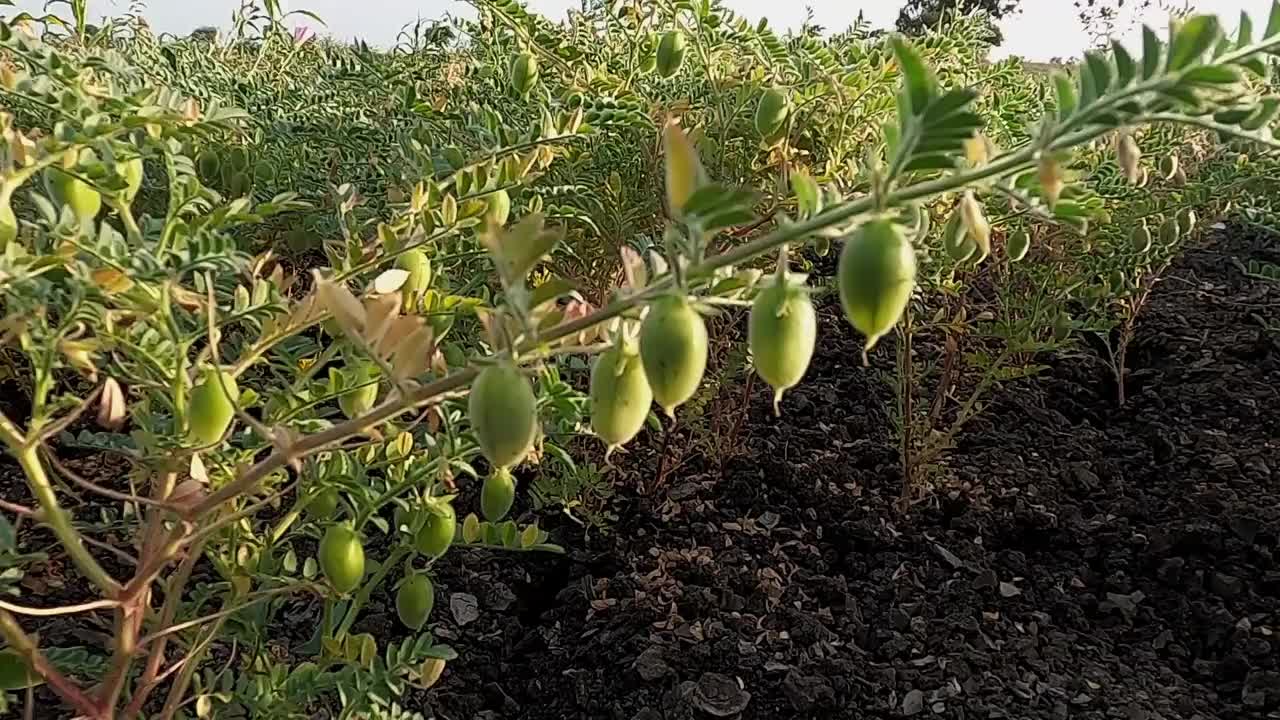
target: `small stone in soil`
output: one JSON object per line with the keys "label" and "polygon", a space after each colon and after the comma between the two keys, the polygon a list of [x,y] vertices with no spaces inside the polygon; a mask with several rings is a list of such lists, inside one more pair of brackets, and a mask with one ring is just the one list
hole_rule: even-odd
{"label": "small stone in soil", "polygon": [[1256,518],[1245,516],[1236,516],[1231,518],[1230,523],[1231,530],[1244,542],[1252,544],[1257,534],[1261,528],[1261,524]]}
{"label": "small stone in soil", "polygon": [[994,570],[990,569],[985,569],[978,574],[974,579],[972,585],[975,590],[979,590],[993,588],[997,585],[998,578]]}
{"label": "small stone in soil", "polygon": [[514,603],[517,598],[509,586],[501,582],[494,582],[488,589],[484,596],[484,606],[489,609],[501,612],[506,610]]}
{"label": "small stone in soil", "polygon": [[826,678],[819,676],[802,674],[793,669],[784,679],[782,689],[796,710],[802,712],[810,711],[816,707],[834,704],[836,700],[835,690]]}
{"label": "small stone in soil", "polygon": [[1224,597],[1232,597],[1241,593],[1244,588],[1244,584],[1242,580],[1235,576],[1223,573],[1215,573],[1211,576],[1210,585],[1210,589],[1214,592]]}
{"label": "small stone in soil", "polygon": [[650,682],[660,679],[671,672],[670,666],[665,662],[661,649],[656,646],[651,646],[642,652],[635,661],[634,666],[637,672],[645,681]]}
{"label": "small stone in soil", "polygon": [[918,689],[913,689],[904,696],[902,707],[902,711],[905,716],[913,716],[919,713],[923,710],[924,702],[924,695],[922,691]]}
{"label": "small stone in soil", "polygon": [[751,694],[740,687],[736,679],[719,673],[707,672],[701,676],[689,697],[689,701],[696,708],[716,717],[729,717],[745,710],[751,700]]}
{"label": "small stone in soil", "polygon": [[1172,557],[1164,560],[1157,570],[1158,577],[1165,582],[1175,584],[1180,582],[1182,571],[1185,565],[1185,560],[1180,557]]}
{"label": "small stone in soil", "polygon": [[450,608],[456,623],[460,626],[464,626],[479,618],[478,601],[474,595],[467,593],[453,593],[450,597]]}

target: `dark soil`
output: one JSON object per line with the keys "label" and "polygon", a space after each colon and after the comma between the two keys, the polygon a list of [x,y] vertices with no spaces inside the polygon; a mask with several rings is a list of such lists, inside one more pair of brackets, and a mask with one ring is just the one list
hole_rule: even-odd
{"label": "dark soil", "polygon": [[[938,470],[938,490],[904,514],[894,509],[901,485],[892,422],[892,346],[880,347],[864,369],[860,342],[830,302],[823,309],[819,353],[805,382],[786,395],[780,420],[772,414],[770,390],[755,384],[741,424],[743,386],[729,383],[706,414],[719,425],[687,419],[669,438],[648,434],[615,461],[611,527],[603,534],[552,516],[540,518],[569,555],[496,555],[481,551],[454,552],[436,569],[437,601],[430,630],[460,652],[434,688],[401,700],[413,710],[448,720],[692,720],[704,718],[1119,718],[1126,720],[1280,717],[1280,375],[1280,286],[1243,276],[1231,258],[1280,261],[1275,240],[1230,230],[1181,259],[1152,297],[1130,352],[1129,402],[1117,409],[1108,369],[1091,357],[1060,358],[1044,376],[999,387]],[[84,600],[88,591],[56,555],[37,575],[47,603]],[[300,647],[319,620],[316,602],[300,597],[278,614],[277,638]],[[378,593],[354,628],[391,642],[403,636],[388,590]],[[47,643],[101,646],[109,629],[57,617],[39,630]],[[82,474],[111,478],[120,468],[75,457]],[[461,625],[451,606],[472,600],[480,612]],[[3,497],[26,498],[5,466]],[[50,539],[44,531],[27,531],[24,543]]]}
{"label": "dark soil", "polygon": [[[1232,257],[1280,260],[1274,241],[1227,231],[1177,264],[1150,300],[1131,351],[1130,400],[1118,409],[1105,366],[1079,359],[1058,362],[1046,375],[997,389],[986,412],[968,426],[943,469],[951,485],[905,514],[894,512],[900,479],[891,427],[892,393],[883,380],[891,349],[872,359],[879,370],[862,368],[857,340],[832,306],[823,312],[819,354],[806,382],[786,396],[783,418],[773,418],[768,390],[757,385],[734,453],[714,458],[695,452],[654,492],[637,491],[654,479],[659,438],[649,438],[623,460],[611,532],[585,535],[567,522],[553,536],[572,550],[567,558],[462,557],[440,569],[435,631],[462,650],[433,691],[416,699],[442,718],[590,718],[666,720],[713,717],[782,718],[1280,718],[1280,474],[1280,288],[1243,276]],[[448,610],[454,593],[470,593],[479,600],[479,618],[459,628]]]}

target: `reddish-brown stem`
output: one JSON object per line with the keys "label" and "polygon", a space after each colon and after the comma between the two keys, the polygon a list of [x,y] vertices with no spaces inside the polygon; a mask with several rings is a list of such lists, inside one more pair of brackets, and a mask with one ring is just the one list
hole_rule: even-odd
{"label": "reddish-brown stem", "polygon": [[81,714],[91,718],[100,716],[100,709],[87,694],[72,681],[52,666],[34,642],[23,631],[15,617],[7,611],[0,610],[0,634],[3,634],[9,646],[26,659],[27,663],[37,675],[43,678],[56,693],[74,707]]}
{"label": "reddish-brown stem", "polygon": [[[185,556],[167,585],[159,626],[168,627],[172,624],[184,589],[195,565],[202,553],[204,542],[198,541],[188,548]],[[148,656],[142,677],[137,684],[137,689],[121,717],[127,720],[137,716],[150,693],[158,682],[158,678],[168,640],[167,636],[161,636],[148,648]]]}

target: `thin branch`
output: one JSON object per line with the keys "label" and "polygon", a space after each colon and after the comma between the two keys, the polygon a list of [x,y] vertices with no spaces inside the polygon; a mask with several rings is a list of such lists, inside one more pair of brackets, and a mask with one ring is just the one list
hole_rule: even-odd
{"label": "thin branch", "polygon": [[56,435],[76,421],[91,404],[99,398],[103,390],[104,385],[100,385],[82,400],[73,411],[56,422],[44,428],[33,438],[28,439],[28,445],[37,446],[43,444],[45,440]]}
{"label": "thin branch", "polygon": [[10,647],[26,659],[30,668],[45,680],[56,693],[76,708],[79,713],[91,718],[100,716],[99,709],[89,696],[72,681],[56,669],[40,651],[37,645],[23,631],[13,615],[6,611],[0,609],[0,631]]}
{"label": "thin branch", "polygon": [[281,594],[287,594],[303,590],[310,590],[319,595],[323,594],[320,586],[314,583],[300,583],[253,594],[243,602],[223,609],[214,613],[170,626],[144,637],[140,640],[139,645],[146,645],[152,641],[165,638],[169,635],[231,615],[259,602]]}
{"label": "thin branch", "polygon": [[90,481],[71,470],[59,461],[51,449],[46,444],[43,448],[45,458],[58,474],[87,490],[112,499],[167,509],[172,509],[167,503],[144,497],[118,491],[107,488]]}
{"label": "thin branch", "polygon": [[17,614],[40,617],[48,617],[81,613],[99,609],[118,608],[120,604],[117,600],[101,599],[80,604],[48,608],[36,608],[14,604],[4,601],[0,601],[0,609]]}

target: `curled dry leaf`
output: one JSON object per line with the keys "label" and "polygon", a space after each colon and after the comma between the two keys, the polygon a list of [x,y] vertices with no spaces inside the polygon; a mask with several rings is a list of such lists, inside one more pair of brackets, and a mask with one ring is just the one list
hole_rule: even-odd
{"label": "curled dry leaf", "polygon": [[367,343],[372,347],[378,347],[393,325],[398,318],[402,300],[399,295],[387,294],[369,296],[364,302],[364,308],[366,320],[363,335]]}
{"label": "curled dry leaf", "polygon": [[422,374],[432,368],[433,362],[437,353],[435,345],[433,329],[428,325],[422,325],[406,337],[396,348],[391,363],[397,380],[409,379]]}
{"label": "curled dry leaf", "polygon": [[96,365],[94,361],[94,356],[101,345],[95,340],[64,340],[59,343],[59,349],[68,363],[77,369],[88,374],[91,378],[96,377]]}
{"label": "curled dry leaf", "polygon": [[318,271],[314,271],[317,302],[322,308],[331,314],[338,325],[347,335],[358,336],[362,334],[367,321],[365,308],[349,290],[343,285],[321,276]]}
{"label": "curled dry leaf", "polygon": [[[589,302],[576,298],[571,298],[563,309],[563,322],[568,323],[576,321],[589,316],[595,309]],[[585,345],[590,343],[599,335],[597,326],[579,331],[576,335],[565,339],[562,344],[566,345],[573,344]]]}
{"label": "curled dry leaf", "polygon": [[207,495],[204,484],[198,480],[192,479],[187,479],[174,488],[168,499],[169,504],[179,509],[186,510],[194,507],[204,500]]}
{"label": "curled dry leaf", "polygon": [[990,242],[991,228],[980,203],[972,191],[966,191],[960,205],[962,221],[970,237],[978,247],[979,254],[974,263],[979,263],[990,254],[991,240]]}
{"label": "curled dry leaf", "polygon": [[1043,154],[1038,161],[1038,178],[1045,198],[1050,208],[1056,205],[1064,186],[1061,168],[1057,160],[1048,154]]}
{"label": "curled dry leaf", "polygon": [[125,396],[118,382],[113,377],[106,377],[98,401],[97,424],[104,429],[111,431],[118,431],[123,425],[126,417]]}
{"label": "curled dry leaf", "polygon": [[425,321],[421,317],[412,315],[403,315],[395,317],[374,348],[380,358],[388,358],[394,354],[405,339],[422,327]]}
{"label": "curled dry leaf", "polygon": [[1125,132],[1118,137],[1116,150],[1119,166],[1126,177],[1132,184],[1139,184],[1142,180],[1142,176],[1140,163],[1141,157],[1141,151],[1131,134]]}
{"label": "curled dry leaf", "polygon": [[209,481],[207,470],[199,454],[199,452],[191,456],[188,473],[190,477],[206,485]]}
{"label": "curled dry leaf", "polygon": [[623,245],[620,251],[624,282],[623,289],[632,292],[640,291],[646,287],[648,282],[647,271],[643,259],[639,253],[629,246]]}

